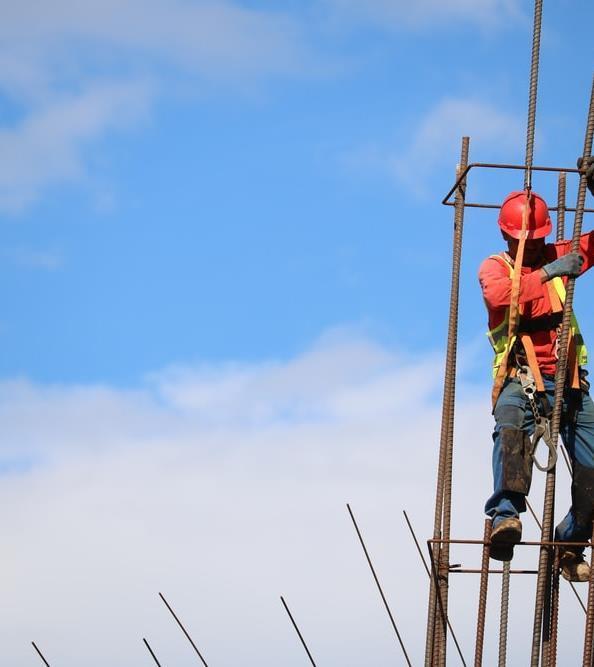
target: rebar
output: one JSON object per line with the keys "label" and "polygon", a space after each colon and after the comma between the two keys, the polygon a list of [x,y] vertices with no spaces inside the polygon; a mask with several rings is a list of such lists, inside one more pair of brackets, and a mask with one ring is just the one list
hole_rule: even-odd
{"label": "rebar", "polygon": [[201,661],[204,667],[208,667],[207,663],[194,642],[186,629],[174,611],[160,591],[158,594],[167,608],[190,643],[198,657]]}
{"label": "rebar", "polygon": [[528,107],[528,115],[526,139],[526,154],[525,161],[526,167],[524,179],[524,190],[531,190],[532,167],[533,161],[535,128],[537,97],[540,51],[540,40],[542,20],[542,0],[535,0],[534,11],[533,36],[530,75]]}
{"label": "rebar", "polygon": [[500,610],[499,650],[498,657],[498,667],[506,667],[507,642],[507,638],[509,603],[510,571],[510,562],[506,561],[503,565],[502,582]]}
{"label": "rebar", "polygon": [[[431,573],[424,557],[414,530],[405,510],[402,511],[409,529],[425,570],[428,576],[431,577]],[[466,663],[457,638],[452,626],[450,619],[446,618],[448,627],[462,663],[464,667],[466,667]]]}
{"label": "rebar", "polygon": [[565,230],[566,193],[566,172],[560,172],[558,178],[557,214],[556,239],[558,242],[564,240]]}
{"label": "rebar", "polygon": [[[551,606],[550,636],[547,659],[549,667],[555,667],[557,660],[558,619],[559,613],[559,600],[560,566],[560,553],[558,548],[554,548],[554,561],[552,579]],[[570,582],[575,593],[577,594],[572,582]]]}
{"label": "rebar", "polygon": [[[551,426],[551,437],[555,448],[558,440],[567,367],[569,332],[575,286],[575,278],[569,277],[566,284],[566,292],[558,351],[558,359],[555,376],[555,395]],[[551,573],[549,549],[542,547],[540,551],[534,618],[531,663],[531,667],[538,667],[543,616],[544,598],[548,579]],[[546,473],[545,495],[542,526],[542,541],[552,540],[552,531],[555,484],[555,468]],[[578,252],[581,234],[587,183],[585,173],[580,173],[580,177],[571,247],[572,252]],[[584,144],[583,156],[584,160],[591,155],[594,126],[594,76],[593,78]],[[549,453],[549,464],[553,461]]]}
{"label": "rebar", "polygon": [[[591,667],[593,660],[594,619],[594,549],[591,550],[590,569],[588,590],[587,609],[584,640],[583,667]],[[594,529],[593,534],[594,537]]]}
{"label": "rebar", "polygon": [[50,665],[34,641],[31,642],[31,643],[37,653],[43,662],[47,667],[50,667]]}
{"label": "rebar", "polygon": [[488,582],[488,571],[490,550],[491,520],[485,518],[481,570],[481,574],[479,594],[479,604],[477,618],[477,624],[474,667],[482,667],[482,662],[487,598]]}
{"label": "rebar", "polygon": [[[442,409],[440,443],[434,521],[434,537],[442,537],[447,540],[450,536],[452,471],[454,425],[456,369],[460,273],[464,214],[465,182],[461,181],[456,193],[456,201],[454,213],[454,226],[449,318]],[[446,660],[447,638],[447,626],[437,623],[436,604],[437,592],[434,586],[439,585],[444,618],[447,618],[449,548],[446,541],[444,546],[434,546],[433,558],[437,564],[439,575],[438,583],[431,577],[430,584],[426,641],[425,665],[443,667]],[[459,171],[464,170],[468,163],[469,145],[470,141],[469,137],[462,137]]]}
{"label": "rebar", "polygon": [[146,647],[153,659],[155,663],[158,667],[161,667],[161,665],[155,654],[152,649],[148,642],[144,637],[143,641]]}
{"label": "rebar", "polygon": [[[584,613],[586,613],[586,608],[578,592],[575,587],[574,583],[569,581],[569,584],[574,594]],[[526,499],[526,504],[538,527],[542,533],[542,525],[540,521],[536,515],[527,497]],[[555,543],[556,547],[562,544],[560,543]],[[559,553],[557,548],[556,550],[557,558]],[[558,563],[557,566],[558,569]]]}
{"label": "rebar", "polygon": [[300,640],[313,667],[316,667],[316,664],[306,643],[297,625],[293,616],[290,611],[288,606],[283,596],[280,596],[280,599],[284,608]]}
{"label": "rebar", "polygon": [[353,513],[349,504],[347,503],[347,509],[353,524],[375,582],[395,633],[403,653],[405,660],[410,667],[411,663],[399,631],[390,608],[387,601],[373,565],[366,546]]}

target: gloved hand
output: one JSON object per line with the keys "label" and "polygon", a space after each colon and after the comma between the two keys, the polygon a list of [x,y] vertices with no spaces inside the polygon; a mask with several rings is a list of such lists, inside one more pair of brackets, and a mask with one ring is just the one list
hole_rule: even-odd
{"label": "gloved hand", "polygon": [[543,271],[547,274],[547,280],[550,280],[556,277],[567,276],[575,277],[579,275],[584,261],[583,255],[573,252],[565,255],[551,262],[543,267]]}
{"label": "gloved hand", "polygon": [[[594,195],[594,156],[590,156],[592,157],[587,158],[585,163],[587,183],[589,191]],[[577,161],[577,165],[578,169],[582,169],[583,159],[581,156]]]}

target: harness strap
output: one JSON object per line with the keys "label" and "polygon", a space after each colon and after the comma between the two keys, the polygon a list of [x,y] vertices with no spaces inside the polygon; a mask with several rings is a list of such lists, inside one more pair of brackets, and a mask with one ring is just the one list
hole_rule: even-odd
{"label": "harness strap", "polygon": [[535,353],[534,346],[530,337],[528,334],[521,334],[520,338],[528,364],[533,375],[537,393],[538,392],[544,392],[545,390],[544,384],[542,376]]}

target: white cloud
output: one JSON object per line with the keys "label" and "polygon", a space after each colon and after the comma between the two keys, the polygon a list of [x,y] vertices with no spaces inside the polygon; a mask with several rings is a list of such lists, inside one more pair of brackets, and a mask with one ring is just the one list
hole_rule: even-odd
{"label": "white cloud", "polygon": [[[440,408],[431,397],[442,383],[436,359],[420,365],[364,339],[324,342],[293,360],[236,368],[231,365],[167,370],[134,391],[103,387],[36,385],[25,380],[5,381],[0,388],[1,462],[6,470],[0,485],[0,501],[6,509],[0,546],[3,555],[2,662],[18,667],[32,662],[30,639],[38,641],[52,664],[141,666],[149,659],[140,641],[146,635],[163,664],[192,665],[193,654],[157,597],[158,589],[168,596],[212,664],[301,666],[305,658],[277,597],[284,593],[319,664],[371,667],[400,661],[399,652],[343,504],[351,501],[415,665],[422,659],[427,580],[401,518],[401,509],[407,509],[422,541],[431,534]],[[487,386],[479,393],[461,391],[456,437],[453,529],[457,536],[476,537],[482,533],[482,504],[490,486],[490,416]],[[451,581],[452,618],[468,660],[473,647],[476,581],[471,575]],[[477,550],[455,549],[452,558],[474,567],[480,562]],[[525,637],[515,637],[509,654],[519,665],[527,649]],[[560,638],[566,661],[573,662],[572,636],[571,631]],[[531,600],[530,582],[514,581],[513,594]],[[488,636],[485,661],[492,664],[498,638]],[[512,613],[528,614],[531,601],[512,604]],[[526,535],[537,535],[527,519]],[[574,603],[566,601],[568,617]],[[492,603],[499,598],[493,585]]]}
{"label": "white cloud", "polygon": [[255,80],[272,75],[301,73],[308,65],[308,51],[296,22],[281,12],[246,9],[228,2],[189,2],[185,0],[117,0],[78,2],[67,0],[45,3],[30,0],[5,7],[0,28],[0,93],[12,99],[21,113],[20,120],[0,129],[0,148],[3,158],[0,174],[0,210],[16,211],[33,202],[48,186],[81,180],[85,175],[84,147],[113,128],[135,120],[150,107],[151,96],[146,81],[152,80],[151,93],[162,93],[182,78],[189,77],[198,93],[208,81],[246,89]]}
{"label": "white cloud", "polygon": [[454,22],[475,24],[483,28],[505,25],[510,20],[516,20],[522,16],[519,0],[417,0],[413,3],[402,0],[368,0],[362,3],[355,0],[326,0],[333,9],[345,15],[372,23],[383,29],[400,29],[434,27],[442,27],[444,23],[450,24]]}
{"label": "white cloud", "polygon": [[491,104],[474,98],[452,98],[441,100],[420,119],[406,134],[399,145],[386,148],[371,147],[350,152],[344,160],[349,168],[369,170],[381,170],[395,178],[412,192],[421,195],[425,194],[436,169],[451,165],[452,155],[459,155],[462,136],[471,136],[471,154],[485,156],[483,162],[504,155],[515,154],[525,141],[523,120],[514,115]]}
{"label": "white cloud", "polygon": [[108,129],[121,128],[137,121],[146,110],[150,99],[150,90],[148,86],[138,82],[131,84],[114,83],[98,84],[78,94],[60,97],[33,111],[16,127],[0,130],[0,147],[3,157],[0,167],[0,208],[11,211],[19,210],[34,200],[44,188],[57,183],[77,181],[85,176],[84,148],[93,140]]}

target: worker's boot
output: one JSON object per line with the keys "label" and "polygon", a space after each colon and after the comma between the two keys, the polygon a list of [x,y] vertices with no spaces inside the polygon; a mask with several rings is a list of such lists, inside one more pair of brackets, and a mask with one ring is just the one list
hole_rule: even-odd
{"label": "worker's boot", "polygon": [[582,552],[577,552],[566,548],[561,551],[560,558],[561,575],[567,580],[573,582],[585,582],[589,580],[590,571],[590,567],[585,560]]}
{"label": "worker's boot", "polygon": [[490,557],[496,560],[503,561],[510,561],[513,557],[513,550],[515,545],[521,540],[522,532],[522,525],[520,519],[516,517],[508,517],[498,521],[491,533],[491,538]]}

